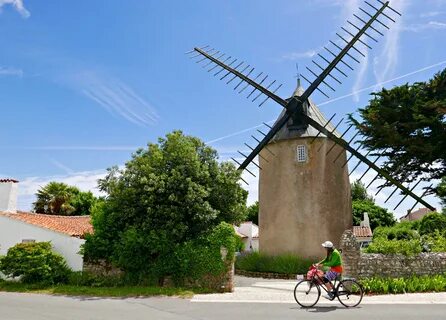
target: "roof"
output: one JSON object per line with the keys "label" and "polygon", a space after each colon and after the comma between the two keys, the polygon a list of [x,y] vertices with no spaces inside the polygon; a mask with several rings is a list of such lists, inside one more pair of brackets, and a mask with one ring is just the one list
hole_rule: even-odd
{"label": "roof", "polygon": [[0,178],[0,183],[10,183],[8,182],[14,183],[18,183],[19,181],[14,179],[4,178]]}
{"label": "roof", "polygon": [[[320,137],[325,137],[324,133],[320,135],[318,130],[309,125],[308,125],[306,129],[297,130],[295,129],[290,129],[289,126],[293,124],[293,120],[291,118],[286,125],[282,127],[274,137],[271,141],[276,141],[281,140],[290,139],[298,137],[315,137],[319,134]],[[336,136],[340,137],[339,133],[336,131],[334,126],[330,123],[326,125],[328,121],[313,101],[309,97],[308,104],[304,104],[305,113],[322,126],[324,126],[328,131],[333,132]],[[297,86],[292,96],[288,100],[294,97],[298,97],[302,95],[305,91],[298,80]],[[287,113],[285,108],[281,113],[276,121],[276,123]]]}
{"label": "roof", "polygon": [[236,233],[242,236],[242,238],[249,238],[250,236],[253,238],[259,238],[259,228],[256,224],[251,221],[241,222],[240,226],[234,226]]}
{"label": "roof", "polygon": [[4,216],[13,219],[54,231],[66,234],[73,237],[82,238],[88,233],[93,233],[93,228],[91,223],[90,216],[69,216],[51,215],[22,212],[12,213],[0,212],[0,216]]}
{"label": "roof", "polygon": [[353,234],[358,238],[372,237],[373,235],[372,231],[370,227],[357,226],[353,226]]}
{"label": "roof", "polygon": [[239,236],[241,238],[247,238],[249,237],[243,234],[238,231],[238,227],[237,226],[233,226],[234,228],[234,230],[237,236]]}
{"label": "roof", "polygon": [[418,220],[422,218],[426,215],[433,212],[433,211],[428,208],[421,208],[417,210],[416,211],[410,212],[400,219],[401,220],[407,220],[411,221]]}

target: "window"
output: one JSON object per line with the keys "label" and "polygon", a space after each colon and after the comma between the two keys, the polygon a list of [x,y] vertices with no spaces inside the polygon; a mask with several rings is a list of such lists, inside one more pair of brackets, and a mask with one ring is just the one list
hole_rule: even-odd
{"label": "window", "polygon": [[306,162],[307,160],[307,150],[305,145],[298,145],[297,147],[297,151],[296,158],[297,162]]}

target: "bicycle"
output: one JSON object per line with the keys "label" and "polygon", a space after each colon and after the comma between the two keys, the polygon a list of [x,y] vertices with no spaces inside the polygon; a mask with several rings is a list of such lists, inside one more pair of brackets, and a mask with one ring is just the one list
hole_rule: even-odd
{"label": "bicycle", "polygon": [[[297,283],[294,289],[294,298],[299,305],[305,308],[313,307],[319,300],[321,293],[321,287],[328,295],[328,291],[323,284],[322,274],[324,273],[312,264],[306,278]],[[336,297],[340,303],[346,307],[355,307],[359,305],[363,297],[363,289],[360,283],[358,283],[355,279],[338,277],[332,284],[334,289],[332,292],[334,296],[328,300],[333,301]]]}

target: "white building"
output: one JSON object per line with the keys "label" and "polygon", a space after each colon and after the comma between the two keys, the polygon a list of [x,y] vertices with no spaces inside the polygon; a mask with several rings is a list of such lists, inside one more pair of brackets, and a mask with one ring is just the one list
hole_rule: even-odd
{"label": "white building", "polygon": [[79,253],[81,246],[85,241],[83,238],[86,233],[92,233],[93,231],[89,216],[63,216],[39,214],[16,211],[17,197],[18,181],[10,179],[0,179],[0,255],[6,255],[9,248],[19,243],[26,242],[51,242],[54,251],[62,255],[65,259],[69,267],[74,271],[81,271],[83,266],[83,256]]}
{"label": "white building", "polygon": [[257,225],[250,221],[246,222],[244,222],[239,225],[241,226],[235,227],[235,228],[238,235],[241,236],[242,240],[244,244],[244,251],[259,251],[259,228]]}
{"label": "white building", "polygon": [[353,226],[353,233],[360,244],[361,247],[367,247],[370,242],[371,242],[373,237],[373,233],[370,227],[370,223],[368,215],[368,213],[364,213],[364,220],[360,222],[360,226]]}

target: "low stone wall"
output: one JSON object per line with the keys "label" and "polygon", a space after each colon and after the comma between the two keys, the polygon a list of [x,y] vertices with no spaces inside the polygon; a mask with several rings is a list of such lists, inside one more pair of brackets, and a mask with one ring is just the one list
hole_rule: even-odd
{"label": "low stone wall", "polygon": [[84,261],[83,268],[83,272],[84,272],[100,276],[119,276],[123,274],[123,271],[118,268],[113,266],[109,263],[104,260],[101,260],[93,262]]}
{"label": "low stone wall", "polygon": [[428,275],[441,274],[446,272],[446,253],[422,253],[418,255],[410,257],[399,255],[369,254],[362,253],[358,265],[358,275],[360,278],[375,277],[407,277],[413,275]]}
{"label": "low stone wall", "polygon": [[432,275],[446,273],[446,253],[422,253],[418,255],[409,257],[397,254],[377,254],[363,253],[360,251],[359,244],[356,239],[351,230],[346,230],[342,236],[341,241],[341,245],[344,268],[344,276],[348,276],[358,278],[381,277],[409,277],[415,275]]}
{"label": "low stone wall", "polygon": [[285,280],[292,279],[296,279],[297,274],[286,274],[274,273],[260,272],[256,272],[240,270],[236,269],[234,274],[249,277],[257,278],[274,279],[287,279]]}

